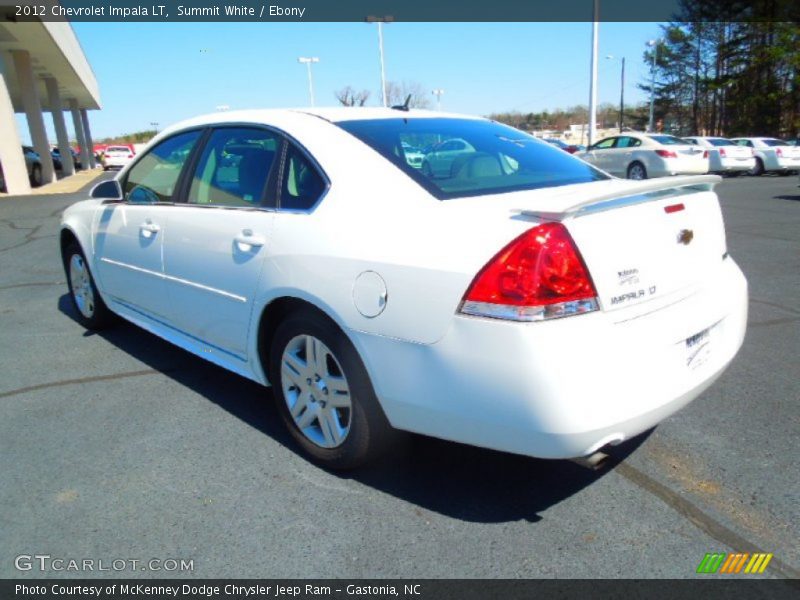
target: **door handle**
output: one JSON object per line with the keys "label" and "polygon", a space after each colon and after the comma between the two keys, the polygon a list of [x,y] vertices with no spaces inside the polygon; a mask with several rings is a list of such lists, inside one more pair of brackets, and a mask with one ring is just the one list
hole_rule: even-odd
{"label": "door handle", "polygon": [[233,239],[241,251],[248,251],[254,248],[260,248],[266,244],[266,239],[261,236],[254,236],[252,230],[248,229],[245,229]]}
{"label": "door handle", "polygon": [[154,223],[149,219],[148,219],[140,225],[140,230],[144,236],[148,238],[153,236],[160,231],[160,226]]}

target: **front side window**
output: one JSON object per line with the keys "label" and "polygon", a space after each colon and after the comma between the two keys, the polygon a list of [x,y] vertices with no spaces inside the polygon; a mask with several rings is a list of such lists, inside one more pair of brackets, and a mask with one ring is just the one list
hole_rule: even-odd
{"label": "front side window", "polygon": [[[439,199],[443,199],[526,190],[602,180],[609,176],[563,151],[514,128],[491,121],[453,118],[398,118],[344,121],[337,125],[371,147]],[[404,159],[403,144],[421,149],[423,155],[419,168]]]}
{"label": "front side window", "polygon": [[190,204],[242,207],[260,206],[264,200],[267,183],[280,143],[280,138],[268,130],[243,128],[223,128],[213,132],[204,149],[191,181],[188,199]]}
{"label": "front side window", "polygon": [[307,210],[311,209],[326,189],[326,182],[307,158],[295,146],[290,146],[288,149],[282,177],[279,208],[289,210]]}
{"label": "front side window", "polygon": [[201,134],[200,130],[196,130],[176,135],[158,144],[140,159],[129,172],[125,180],[124,189],[124,197],[127,202],[142,203],[171,202],[182,169]]}

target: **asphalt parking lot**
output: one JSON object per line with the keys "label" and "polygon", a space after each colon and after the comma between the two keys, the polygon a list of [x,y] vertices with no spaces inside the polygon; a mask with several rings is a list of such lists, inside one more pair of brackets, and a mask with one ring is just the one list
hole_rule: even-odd
{"label": "asphalt parking lot", "polygon": [[775,554],[764,576],[800,577],[800,478],[798,472],[800,417],[800,191],[797,177],[730,178],[718,186],[727,227],[729,251],[745,272],[750,284],[749,330],[743,349],[724,377],[696,401],[647,435],[618,449],[614,466],[597,474],[569,462],[536,460],[417,437],[386,460],[365,470],[342,476],[326,472],[304,460],[281,425],[268,390],[198,359],[126,323],[101,334],[87,334],[75,320],[58,255],[59,214],[81,194],[0,199],[0,530],[0,577],[89,576],[94,573],[18,571],[13,562],[19,554],[47,554],[64,559],[193,559],[193,572],[123,571],[117,575],[220,577],[438,577],[536,578],[691,577],[706,552],[761,551]]}

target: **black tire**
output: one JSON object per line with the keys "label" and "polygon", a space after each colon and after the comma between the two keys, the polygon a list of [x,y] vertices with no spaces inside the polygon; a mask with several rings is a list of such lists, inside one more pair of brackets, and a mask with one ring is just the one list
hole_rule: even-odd
{"label": "black tire", "polygon": [[[77,319],[88,330],[95,331],[103,329],[112,324],[114,320],[114,315],[108,308],[99,293],[82,249],[76,242],[72,242],[64,250],[62,258],[72,303],[76,313]],[[72,272],[72,265],[73,259],[79,260],[82,264],[88,277],[88,285],[91,290],[91,308],[89,308],[84,295],[84,304],[83,309],[74,287],[78,282]]]}
{"label": "black tire", "polygon": [[[635,161],[628,167],[627,174],[627,179],[638,179],[640,180],[647,179],[647,172],[645,166],[641,162]],[[634,176],[640,172],[642,176]]]}
{"label": "black tire", "polygon": [[764,165],[762,159],[756,157],[755,165],[748,173],[752,176],[760,176],[765,173]]}
{"label": "black tire", "polygon": [[428,178],[432,178],[434,177],[432,169],[429,162],[425,161],[424,160],[421,167],[421,171],[424,176]]}
{"label": "black tire", "polygon": [[[398,440],[398,432],[391,427],[376,397],[364,365],[350,341],[333,322],[318,312],[309,309],[291,313],[278,327],[273,338],[269,354],[269,372],[278,409],[292,436],[311,459],[326,468],[337,470],[353,469],[377,458]],[[313,441],[299,428],[291,414],[284,388],[288,388],[290,393],[299,393],[300,389],[289,378],[283,379],[282,366],[284,352],[301,336],[310,336],[321,342],[331,354],[326,357],[327,364],[335,365],[334,370],[340,369],[349,389],[350,408],[337,410],[337,421],[346,410],[348,429],[339,445],[332,447],[325,447]],[[300,420],[316,401],[320,403],[325,410],[324,400],[314,400],[314,395],[298,416]],[[307,429],[322,431],[322,420],[314,417]]]}
{"label": "black tire", "polygon": [[32,166],[31,179],[31,184],[35,187],[41,186],[43,181],[42,172],[42,168],[40,164],[35,164]]}

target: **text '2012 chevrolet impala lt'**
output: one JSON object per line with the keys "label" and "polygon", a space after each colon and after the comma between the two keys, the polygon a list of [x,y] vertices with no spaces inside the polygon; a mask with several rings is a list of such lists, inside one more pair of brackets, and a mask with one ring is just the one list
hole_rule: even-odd
{"label": "text '2012 chevrolet impala lt'", "polygon": [[71,206],[62,217],[61,248],[72,298],[83,325],[100,329],[116,314],[218,365],[273,388],[280,411],[295,439],[312,458],[330,468],[352,468],[381,453],[400,429],[494,449],[543,458],[584,457],[647,430],[697,397],[723,372],[743,343],[747,313],[747,283],[728,252],[714,175],[636,182],[621,180],[515,129],[484,119],[413,110],[344,108],[231,112],[192,119],[163,131],[113,180],[98,184],[90,199]]}

